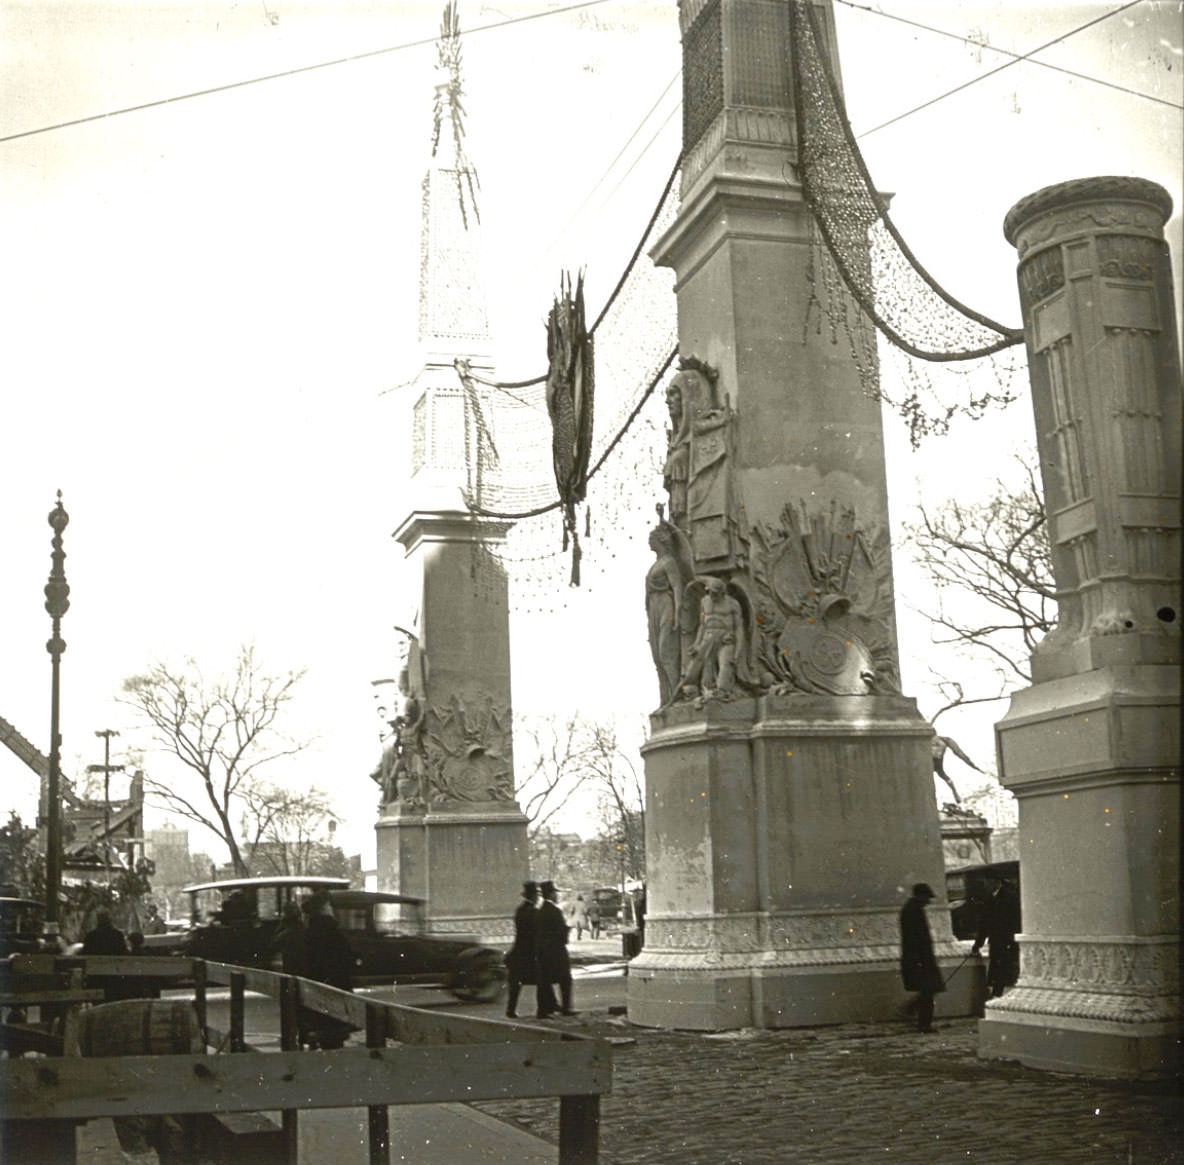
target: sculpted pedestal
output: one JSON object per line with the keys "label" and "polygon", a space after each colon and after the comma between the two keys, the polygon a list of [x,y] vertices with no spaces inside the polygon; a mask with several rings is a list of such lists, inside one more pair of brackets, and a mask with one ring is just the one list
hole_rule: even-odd
{"label": "sculpted pedestal", "polygon": [[[647,794],[647,913],[645,950],[629,965],[628,1004],[631,1023],[696,1030],[805,1026],[895,1019],[906,996],[900,982],[898,913],[913,883],[927,880],[939,895],[927,913],[942,971],[949,978],[964,954],[950,934],[930,757],[931,730],[909,699],[898,696],[773,695],[704,705],[677,704],[654,715],[645,754]],[[970,1014],[981,997],[981,967],[966,963],[938,999],[938,1015]]]}

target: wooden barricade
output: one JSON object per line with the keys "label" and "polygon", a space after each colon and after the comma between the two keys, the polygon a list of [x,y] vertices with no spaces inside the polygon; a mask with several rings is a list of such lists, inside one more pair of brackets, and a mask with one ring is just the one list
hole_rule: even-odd
{"label": "wooden barricade", "polygon": [[[559,1098],[559,1165],[590,1165],[598,1160],[599,1097],[611,1090],[611,1048],[605,1041],[508,1021],[447,1015],[380,1001],[275,972],[179,958],[95,956],[36,968],[40,974],[60,974],[59,964],[84,965],[84,977],[126,976],[160,983],[190,981],[195,1014],[207,1046],[229,1054],[136,1054],[94,1059],[79,1055],[75,1024],[65,1021],[60,1055],[0,1059],[0,1094],[6,1098],[7,1144],[26,1143],[34,1132],[55,1152],[26,1158],[31,1161],[74,1161],[56,1154],[73,1142],[74,1124],[97,1118],[235,1114],[275,1110],[283,1112],[281,1161],[296,1163],[299,1112],[311,1108],[367,1107],[370,1163],[389,1161],[389,1106],[535,1097]],[[274,999],[280,1015],[280,1052],[245,1056],[244,999],[248,990]],[[328,1051],[301,1051],[298,1030],[310,1013],[340,1021],[365,1035],[365,1044]],[[206,992],[212,986],[229,987],[230,1025],[225,1033],[209,1028]],[[22,968],[17,960],[47,956],[12,956],[6,984],[0,973],[0,990],[19,988]],[[233,1121],[222,1120],[222,1132],[233,1133]]]}

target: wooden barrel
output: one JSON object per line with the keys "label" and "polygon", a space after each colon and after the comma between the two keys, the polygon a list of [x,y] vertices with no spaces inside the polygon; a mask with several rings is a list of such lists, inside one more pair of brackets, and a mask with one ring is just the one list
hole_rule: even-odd
{"label": "wooden barrel", "polygon": [[79,1049],[83,1056],[104,1056],[203,1053],[204,1047],[196,1011],[191,1001],[136,999],[102,1004],[83,1011],[79,1016]]}

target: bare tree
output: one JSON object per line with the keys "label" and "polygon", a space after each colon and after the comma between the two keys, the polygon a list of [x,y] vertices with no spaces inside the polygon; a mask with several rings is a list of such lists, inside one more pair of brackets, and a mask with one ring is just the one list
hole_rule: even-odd
{"label": "bare tree", "polygon": [[599,813],[604,843],[616,860],[616,868],[626,875],[638,875],[645,870],[645,797],[644,784],[637,767],[620,745],[615,728],[603,725],[593,725],[586,763],[597,789]]}
{"label": "bare tree", "polygon": [[328,796],[320,789],[292,790],[261,781],[252,781],[239,792],[245,807],[243,817],[243,834],[248,850],[247,861],[251,870],[256,874],[297,875],[318,872],[327,847],[322,837],[334,815]]}
{"label": "bare tree", "polygon": [[920,521],[906,525],[907,536],[914,549],[914,559],[931,577],[937,592],[936,609],[923,611],[937,630],[935,644],[961,644],[987,652],[1001,665],[1009,683],[1030,682],[1029,658],[1038,641],[1054,626],[1056,609],[1055,586],[1045,525],[1044,506],[1038,477],[1031,467],[1032,458],[1016,457],[1024,471],[1024,482],[1017,487],[996,479],[992,493],[984,502],[967,505],[952,500],[934,509],[919,507]]}
{"label": "bare tree", "polygon": [[547,829],[589,777],[588,759],[593,726],[576,713],[563,720],[556,717],[541,717],[522,721],[515,726],[515,754],[525,760],[526,777],[518,781],[516,793],[521,808],[529,823],[528,829],[532,835]]}
{"label": "bare tree", "polygon": [[231,675],[208,682],[195,660],[187,659],[180,668],[157,662],[147,673],[124,680],[121,702],[134,709],[147,729],[152,743],[181,762],[197,780],[189,783],[144,776],[145,791],[171,811],[211,830],[226,844],[237,876],[249,874],[236,825],[236,804],[254,787],[260,767],[294,755],[308,745],[284,736],[277,724],[304,671],[274,676],[264,673],[257,663],[252,645],[241,647]]}

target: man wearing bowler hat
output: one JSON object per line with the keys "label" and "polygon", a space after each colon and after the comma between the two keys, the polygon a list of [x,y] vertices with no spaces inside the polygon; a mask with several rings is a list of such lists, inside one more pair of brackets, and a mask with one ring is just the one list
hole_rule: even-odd
{"label": "man wearing bowler hat", "polygon": [[916,1000],[910,1002],[908,1010],[916,1012],[918,1031],[927,1033],[933,1031],[934,995],[946,989],[934,954],[932,940],[924,908],[935,896],[931,887],[924,882],[913,885],[911,896],[900,911],[901,953],[901,972],[905,990],[917,992]]}

